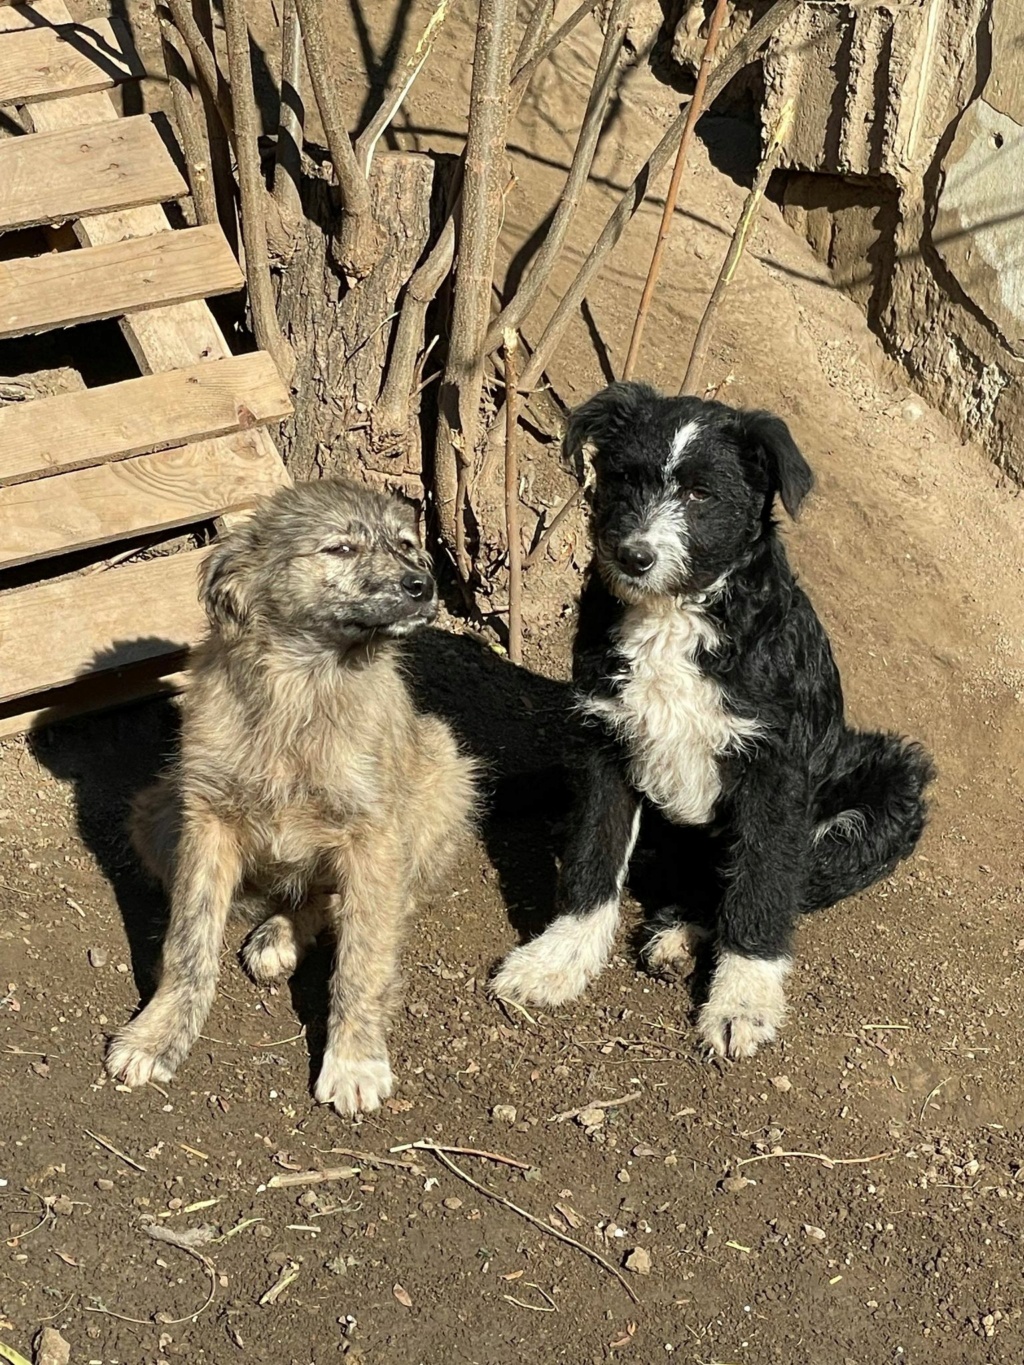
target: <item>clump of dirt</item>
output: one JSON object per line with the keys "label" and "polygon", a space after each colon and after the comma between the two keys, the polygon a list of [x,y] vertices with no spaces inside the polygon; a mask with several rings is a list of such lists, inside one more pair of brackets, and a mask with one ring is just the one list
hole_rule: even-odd
{"label": "clump of dirt", "polygon": [[[554,1012],[502,1012],[483,990],[490,965],[551,908],[563,794],[549,767],[563,753],[569,642],[586,541],[578,519],[527,578],[528,674],[515,671],[484,642],[423,636],[410,664],[422,696],[451,715],[497,776],[520,773],[515,792],[416,923],[393,1044],[399,1090],[381,1113],[350,1124],[312,1105],[310,1057],[323,1026],[327,960],[314,956],[286,991],[258,990],[243,977],[229,943],[218,998],[204,1036],[174,1085],[128,1093],[102,1076],[104,1035],[131,1014],[152,976],[165,909],[134,864],[121,829],[126,802],[174,744],[174,708],[157,702],[0,745],[0,994],[2,1287],[0,1338],[24,1351],[45,1319],[72,1343],[72,1361],[440,1362],[601,1361],[776,1362],[1012,1362],[1024,1356],[1019,1265],[1024,1212],[1021,986],[1024,880],[1024,558],[1018,493],[906,388],[859,315],[769,205],[725,308],[709,375],[727,400],[784,414],[818,475],[818,490],[788,545],[835,643],[854,718],[923,738],[940,765],[931,826],[918,855],[881,886],[803,925],[791,988],[792,1015],[777,1046],[740,1065],[713,1065],[694,1050],[688,984],[666,985],[639,974],[624,937],[611,967],[582,1001]],[[667,389],[678,385],[690,340],[744,192],[699,149],[689,173],[638,373]],[[595,30],[540,75],[511,149],[519,182],[507,203],[505,249],[510,270],[558,195]],[[630,231],[553,366],[554,387],[571,404],[604,382],[624,355],[661,204],[655,198]],[[667,116],[666,92],[638,68],[614,114],[569,258],[547,293],[550,306]],[[455,139],[468,66],[468,11],[449,25],[398,127],[402,145]],[[550,443],[524,448],[524,475],[550,501],[573,487]],[[146,1235],[147,1222],[183,1235],[212,1224],[196,1255]],[[274,1177],[328,1165],[347,1171],[326,1183],[274,1186]],[[706,141],[719,164],[735,140],[728,125],[707,124]],[[495,1155],[436,1154],[407,1147],[421,1140]],[[377,42],[390,25],[384,5],[367,7]],[[429,5],[413,5],[409,32],[418,33]]]}

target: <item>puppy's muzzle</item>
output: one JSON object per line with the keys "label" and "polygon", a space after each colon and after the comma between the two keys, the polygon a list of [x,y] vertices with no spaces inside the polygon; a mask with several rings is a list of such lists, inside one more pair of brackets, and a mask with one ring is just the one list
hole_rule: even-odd
{"label": "puppy's muzzle", "polygon": [[650,543],[640,538],[630,538],[620,543],[614,550],[614,560],[617,568],[631,578],[641,578],[650,572],[657,562],[657,555]]}

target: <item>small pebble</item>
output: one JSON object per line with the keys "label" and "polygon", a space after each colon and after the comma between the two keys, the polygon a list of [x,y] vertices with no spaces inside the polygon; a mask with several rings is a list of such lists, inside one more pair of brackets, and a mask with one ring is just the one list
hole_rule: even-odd
{"label": "small pebble", "polygon": [[770,1079],[770,1083],[776,1090],[782,1093],[788,1093],[792,1088],[792,1084],[787,1075],[781,1075]]}
{"label": "small pebble", "polygon": [[94,968],[102,968],[108,962],[108,954],[105,949],[98,947],[89,948],[87,955],[90,965]]}
{"label": "small pebble", "polygon": [[627,1256],[624,1263],[626,1268],[636,1274],[648,1276],[651,1272],[652,1264],[650,1254],[643,1247],[635,1247]]}
{"label": "small pebble", "polygon": [[95,1187],[102,1192],[108,1192],[114,1189],[114,1183],[112,1180],[104,1178],[100,1178],[95,1181]]}
{"label": "small pebble", "polygon": [[510,1126],[516,1123],[517,1115],[517,1111],[514,1106],[506,1104],[500,1104],[494,1106],[491,1111],[491,1116],[494,1121],[506,1124]]}
{"label": "small pebble", "polygon": [[809,1239],[817,1241],[824,1241],[826,1238],[826,1233],[822,1228],[808,1224],[804,1224],[803,1229],[804,1233]]}
{"label": "small pebble", "polygon": [[463,1208],[463,1201],[459,1198],[454,1196],[446,1198],[442,1201],[444,1207],[449,1210],[454,1211]]}
{"label": "small pebble", "polygon": [[579,1125],[585,1128],[597,1127],[603,1124],[605,1120],[605,1113],[603,1109],[596,1107],[591,1107],[582,1110],[577,1116],[577,1121]]}
{"label": "small pebble", "polygon": [[725,1193],[736,1194],[755,1183],[743,1175],[729,1176],[721,1181],[721,1187]]}

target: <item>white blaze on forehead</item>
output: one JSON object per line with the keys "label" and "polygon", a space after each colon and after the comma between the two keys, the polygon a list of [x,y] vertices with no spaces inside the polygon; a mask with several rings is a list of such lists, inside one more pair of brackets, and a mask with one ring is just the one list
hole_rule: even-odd
{"label": "white blaze on forehead", "polygon": [[687,447],[700,430],[700,424],[697,419],[692,419],[678,429],[672,441],[669,463],[669,470],[673,469],[677,466]]}

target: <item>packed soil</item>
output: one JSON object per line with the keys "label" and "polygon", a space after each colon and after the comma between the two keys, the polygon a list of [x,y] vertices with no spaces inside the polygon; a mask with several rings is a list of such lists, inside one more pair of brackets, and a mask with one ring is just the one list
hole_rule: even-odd
{"label": "packed soil", "polygon": [[[816,492],[786,541],[831,634],[855,721],[920,737],[939,764],[931,824],[918,853],[884,884],[801,926],[788,1023],[778,1043],[742,1064],[712,1064],[694,1047],[692,982],[656,982],[637,970],[629,933],[644,911],[631,894],[615,960],[584,998],[559,1011],[504,1011],[486,996],[487,972],[523,931],[550,914],[564,804],[556,764],[566,724],[568,654],[586,534],[573,522],[527,581],[527,670],[448,620],[416,641],[410,667],[423,704],[444,710],[497,777],[517,774],[439,895],[423,906],[405,954],[405,987],[391,1046],[399,1088],[381,1112],[352,1123],[315,1106],[309,1093],[322,1046],[328,950],[324,946],[285,990],[258,990],[241,972],[230,935],[216,1004],[202,1039],[172,1085],[130,1092],[102,1074],[103,1042],[151,989],[166,906],[138,870],[122,831],[126,804],[174,745],[174,707],[163,701],[84,720],[0,744],[0,1231],[0,1341],[28,1354],[39,1326],[57,1327],[71,1344],[73,1365],[248,1361],[287,1364],[446,1365],[450,1362],[635,1362],[1001,1365],[1024,1360],[1024,1082],[1021,1075],[1024,931],[1024,550],[1019,492],[904,385],[851,304],[769,204],[726,303],[707,374],[726,401],[769,408],[786,417],[819,478]],[[741,203],[752,151],[749,129],[712,118],[692,156],[638,375],[677,388],[692,335]],[[539,76],[514,133],[501,269],[517,274],[560,190],[600,32],[590,27]],[[558,397],[576,403],[621,366],[660,208],[655,195],[611,261],[551,369]],[[546,295],[543,316],[676,105],[641,60],[616,105],[570,248]],[[468,86],[471,5],[454,12],[394,134],[399,146],[456,146]],[[554,443],[530,437],[523,447],[525,501],[538,512],[573,488]],[[386,53],[393,22],[413,44],[431,5],[354,6],[374,54]],[[186,1251],[149,1230],[184,1235],[209,1224],[213,1237]],[[279,1184],[288,1175],[328,1166],[343,1169],[321,1184]],[[343,29],[343,48],[358,65],[364,31]],[[271,51],[272,17],[259,11],[255,32]],[[422,1141],[475,1151],[444,1155],[409,1147]]]}

